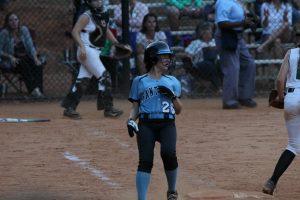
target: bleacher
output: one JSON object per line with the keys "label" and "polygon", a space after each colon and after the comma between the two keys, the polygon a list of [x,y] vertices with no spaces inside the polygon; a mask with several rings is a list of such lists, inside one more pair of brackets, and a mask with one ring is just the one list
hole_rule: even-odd
{"label": "bleacher", "polygon": [[[255,59],[255,62],[257,66],[257,80],[265,80],[263,79],[269,80],[271,76],[275,75],[266,75],[266,67],[275,67],[277,68],[272,70],[278,71],[281,63],[282,63],[282,59],[276,59],[272,58],[268,59],[260,59],[256,58],[256,53],[255,49],[260,45],[253,40],[254,36],[250,29],[244,31],[246,40],[248,44],[247,45],[253,55]],[[156,2],[150,2],[150,0],[141,0],[148,5],[150,12],[154,12],[158,16],[160,28],[165,31],[169,31],[169,27],[168,22],[165,11],[165,6],[164,0],[156,0]],[[199,19],[182,18],[180,21],[180,27],[178,31],[170,31],[172,37],[178,36],[176,37],[183,37],[189,35],[192,37],[194,36],[194,30],[196,26],[199,21]],[[176,65],[179,69],[182,65],[181,59],[180,57],[184,50],[185,46],[182,45],[182,43],[172,45],[172,49],[176,54],[177,59],[176,61]],[[295,43],[287,43],[282,46],[287,49],[293,47],[294,47]],[[206,4],[210,4],[214,2],[213,0],[204,0],[203,3]],[[245,2],[251,4],[256,0],[244,0]],[[116,5],[110,5],[109,9],[113,9]],[[255,31],[260,32],[263,30],[259,28]],[[264,73],[260,74],[262,70]],[[276,77],[271,78],[275,79]]]}

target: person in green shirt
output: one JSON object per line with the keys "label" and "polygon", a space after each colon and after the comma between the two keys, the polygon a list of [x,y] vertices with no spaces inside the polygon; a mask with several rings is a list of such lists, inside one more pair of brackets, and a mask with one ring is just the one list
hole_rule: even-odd
{"label": "person in green shirt", "polygon": [[167,10],[167,15],[169,22],[170,28],[173,32],[174,31],[178,30],[180,24],[179,23],[179,19],[184,16],[187,16],[193,18],[201,18],[203,13],[203,5],[202,0],[166,0]]}

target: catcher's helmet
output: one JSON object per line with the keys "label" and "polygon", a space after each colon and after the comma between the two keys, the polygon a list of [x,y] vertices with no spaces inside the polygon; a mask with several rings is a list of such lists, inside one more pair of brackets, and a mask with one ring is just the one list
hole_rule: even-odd
{"label": "catcher's helmet", "polygon": [[92,10],[90,11],[94,14],[101,14],[102,13],[104,9],[103,8],[103,4],[102,2],[101,6],[97,7],[93,7],[91,4],[91,0],[84,0],[84,1],[87,6],[89,10]]}
{"label": "catcher's helmet", "polygon": [[157,41],[159,42],[154,42],[149,44],[146,48],[144,55],[144,62],[146,65],[147,70],[149,71],[148,67],[150,67],[150,68],[157,63],[159,59],[159,55],[168,55],[173,56],[173,53],[167,43],[166,43],[162,41]]}

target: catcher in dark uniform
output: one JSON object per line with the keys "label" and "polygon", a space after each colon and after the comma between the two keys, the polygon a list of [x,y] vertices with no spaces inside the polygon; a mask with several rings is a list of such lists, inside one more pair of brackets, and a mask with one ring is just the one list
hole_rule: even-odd
{"label": "catcher in dark uniform", "polygon": [[[176,189],[176,182],[178,166],[176,152],[176,138],[175,115],[180,113],[182,108],[182,104],[178,97],[181,95],[181,87],[180,83],[175,77],[165,74],[171,62],[173,54],[168,45],[164,42],[153,42],[147,46],[144,55],[144,60],[146,67],[147,73],[136,77],[133,81],[128,100],[132,102],[132,108],[127,125],[129,134],[132,138],[135,132],[137,136],[137,141],[139,153],[139,163],[136,175],[136,183],[138,200],[145,200],[150,179],[153,163],[155,142],[158,141],[161,145],[161,155],[168,184],[167,200],[176,200],[178,196]],[[138,125],[134,121],[139,119]]]}
{"label": "catcher in dark uniform", "polygon": [[82,96],[89,84],[89,80],[94,75],[98,81],[98,89],[97,110],[104,110],[104,116],[109,117],[117,117],[121,115],[123,111],[114,107],[113,104],[113,99],[111,89],[111,82],[110,75],[106,70],[100,59],[101,48],[102,48],[106,39],[110,40],[114,44],[118,44],[118,42],[110,30],[108,29],[109,17],[107,12],[103,12],[102,0],[85,0],[88,10],[81,15],[75,25],[72,31],[72,36],[78,45],[77,58],[81,65],[78,75],[69,92],[62,102],[61,106],[65,108],[63,115],[75,119],[81,119],[80,114],[76,110]]}

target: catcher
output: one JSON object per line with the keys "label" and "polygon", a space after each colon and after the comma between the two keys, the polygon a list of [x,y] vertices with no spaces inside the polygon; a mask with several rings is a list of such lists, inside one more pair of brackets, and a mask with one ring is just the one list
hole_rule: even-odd
{"label": "catcher", "polygon": [[113,99],[111,89],[111,80],[110,75],[105,68],[99,57],[103,46],[106,39],[110,40],[116,47],[120,45],[112,33],[108,28],[109,21],[109,17],[108,13],[103,11],[102,0],[85,0],[88,10],[81,15],[75,25],[72,31],[72,35],[78,46],[77,58],[81,65],[76,79],[67,95],[62,102],[61,106],[65,108],[63,115],[73,119],[81,119],[80,114],[76,110],[82,96],[89,85],[89,81],[92,76],[96,77],[98,81],[98,89],[97,110],[104,110],[104,117],[117,117],[121,115],[123,111],[113,106]]}
{"label": "catcher", "polygon": [[[262,191],[267,194],[273,195],[274,190],[279,179],[289,166],[297,154],[298,155],[300,152],[300,66],[299,57],[300,49],[298,44],[298,48],[294,48],[290,50],[286,53],[285,57],[280,69],[277,79],[277,84],[278,102],[284,102],[284,116],[287,129],[288,133],[288,143],[286,148],[280,157],[277,163],[271,178],[268,179],[263,186]],[[284,88],[287,88],[285,96],[284,94]]]}

